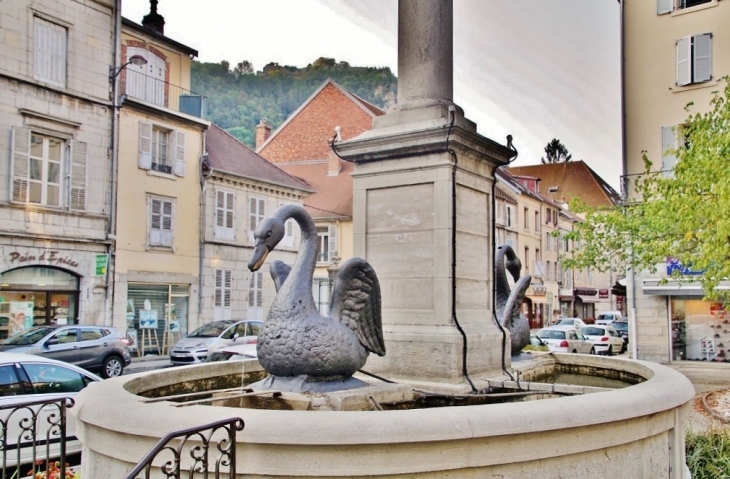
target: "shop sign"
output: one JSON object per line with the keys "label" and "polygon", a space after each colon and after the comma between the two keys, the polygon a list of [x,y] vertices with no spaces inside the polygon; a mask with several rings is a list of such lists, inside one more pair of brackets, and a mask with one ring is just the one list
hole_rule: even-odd
{"label": "shop sign", "polygon": [[599,288],[598,293],[600,299],[605,299],[609,298],[609,290],[607,289],[600,289]]}
{"label": "shop sign", "polygon": [[691,265],[686,266],[681,263],[678,259],[669,257],[666,260],[666,272],[668,276],[672,276],[676,270],[680,275],[700,275],[704,273],[704,271],[695,271],[691,269]]}
{"label": "shop sign", "polygon": [[68,266],[76,268],[80,265],[69,257],[60,255],[58,250],[45,250],[39,255],[27,253],[23,254],[17,251],[9,253],[9,260],[10,264],[41,263],[50,264],[58,266]]}
{"label": "shop sign", "polygon": [[102,254],[100,255],[96,255],[95,272],[95,276],[102,276],[106,275],[108,262],[108,254]]}

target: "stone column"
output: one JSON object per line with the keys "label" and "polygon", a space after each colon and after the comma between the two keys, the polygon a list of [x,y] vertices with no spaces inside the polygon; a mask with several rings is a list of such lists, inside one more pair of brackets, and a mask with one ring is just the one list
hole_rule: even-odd
{"label": "stone column", "polygon": [[[472,381],[502,375],[502,358],[509,367],[509,348],[502,350],[503,336],[492,315],[493,264],[491,210],[495,168],[507,162],[513,153],[508,148],[477,134],[475,126],[452,101],[453,82],[452,75],[452,0],[399,0],[399,83],[398,104],[384,115],[375,119],[373,129],[351,140],[338,143],[338,154],[356,164],[353,174],[353,242],[355,255],[367,259],[376,271],[381,284],[384,334],[387,352],[384,359],[371,354],[365,369],[390,378],[460,391],[470,388],[463,373],[464,340],[456,321],[467,336],[467,371]],[[455,227],[453,211],[454,200],[456,209]],[[457,255],[451,254],[454,241]],[[452,309],[453,299],[456,305],[456,315]],[[451,268],[456,261],[455,276]]]}

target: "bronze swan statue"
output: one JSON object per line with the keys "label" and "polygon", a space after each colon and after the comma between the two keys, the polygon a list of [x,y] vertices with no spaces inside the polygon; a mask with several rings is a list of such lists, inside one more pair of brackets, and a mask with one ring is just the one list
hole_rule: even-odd
{"label": "bronze swan statue", "polygon": [[[511,351],[513,355],[518,353],[530,343],[530,332],[529,323],[526,317],[520,313],[521,305],[526,292],[531,282],[531,275],[520,276],[521,268],[521,261],[510,246],[502,245],[497,248],[495,266],[496,294],[496,302],[497,318],[501,325],[510,332],[511,344]],[[506,271],[511,274],[515,282],[514,289],[510,291],[510,286],[507,278]]]}
{"label": "bronze swan statue", "polygon": [[286,220],[293,219],[299,224],[301,231],[301,243],[295,263],[291,268],[280,261],[274,261],[270,268],[277,292],[260,332],[257,344],[259,362],[271,376],[286,378],[302,376],[319,381],[347,379],[364,365],[370,352],[384,356],[385,350],[382,330],[380,286],[373,268],[362,258],[352,258],[343,264],[337,277],[332,295],[329,316],[324,316],[316,309],[312,293],[312,280],[317,258],[318,240],[315,224],[305,209],[298,205],[284,205],[271,216],[261,221],[254,232],[256,245],[248,266],[251,271],[257,271],[263,264],[268,253],[274,249],[284,236]]}

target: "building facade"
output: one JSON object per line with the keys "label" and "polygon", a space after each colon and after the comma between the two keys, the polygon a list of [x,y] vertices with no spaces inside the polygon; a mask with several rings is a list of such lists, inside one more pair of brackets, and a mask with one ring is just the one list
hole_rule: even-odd
{"label": "building facade", "polygon": [[112,104],[110,96],[109,66],[114,64],[115,2],[111,0],[80,2],[65,0],[19,0],[0,4],[2,23],[0,49],[0,170],[0,231],[0,338],[37,325],[89,323],[108,324],[110,301],[106,265],[112,242],[108,237],[111,204],[110,185],[112,180],[111,143]]}
{"label": "building facade", "polygon": [[[657,174],[671,175],[677,159],[667,151],[682,140],[682,126],[687,118],[686,105],[692,102],[694,111],[707,111],[713,92],[723,87],[722,77],[730,72],[730,38],[726,33],[730,18],[730,2],[714,0],[657,0],[652,2],[627,0],[622,3],[623,85],[625,158],[624,163],[623,192],[628,201],[641,200],[634,195],[633,184],[644,171],[642,152],[646,152]],[[662,281],[676,265],[659,265],[658,274],[633,272],[628,278],[627,289],[628,306],[636,325],[636,350],[638,358],[665,363],[683,359],[708,360],[723,359],[726,354],[718,344],[730,344],[730,335],[725,323],[725,304],[703,300],[704,295],[699,285],[680,285],[670,279],[666,284]]]}

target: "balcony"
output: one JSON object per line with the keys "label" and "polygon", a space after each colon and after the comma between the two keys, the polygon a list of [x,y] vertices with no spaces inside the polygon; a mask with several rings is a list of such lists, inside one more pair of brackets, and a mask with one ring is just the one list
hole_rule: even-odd
{"label": "balcony", "polygon": [[130,69],[123,69],[121,76],[121,92],[128,97],[136,99],[185,114],[204,119],[206,115],[207,97],[175,85]]}
{"label": "balcony", "polygon": [[[622,175],[620,179],[621,183],[621,198],[624,203],[638,203],[642,201],[642,195],[637,190],[637,183],[645,178],[646,173]],[[665,178],[671,178],[674,174],[673,170],[663,170],[661,171],[651,172],[650,175],[660,175]]]}

